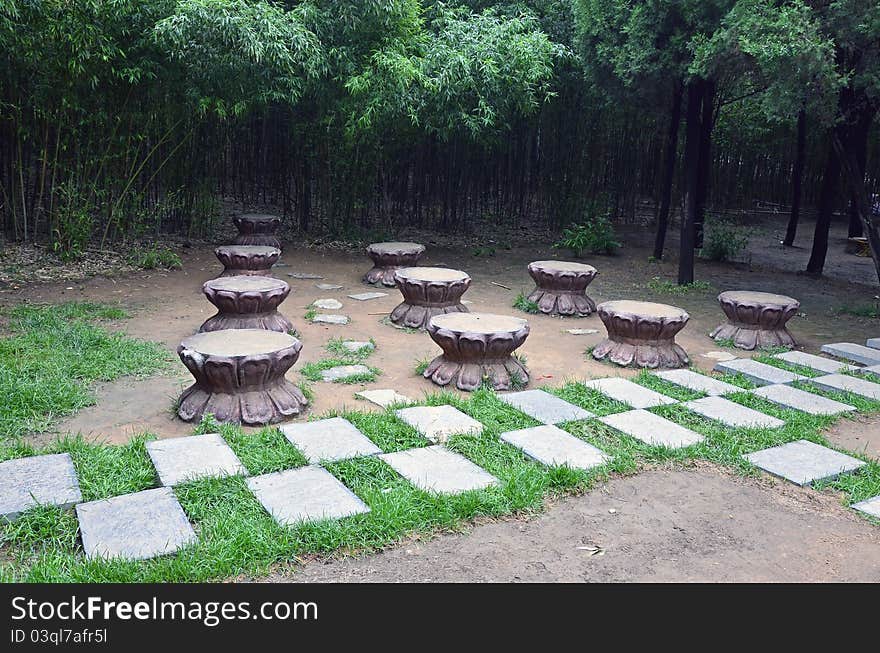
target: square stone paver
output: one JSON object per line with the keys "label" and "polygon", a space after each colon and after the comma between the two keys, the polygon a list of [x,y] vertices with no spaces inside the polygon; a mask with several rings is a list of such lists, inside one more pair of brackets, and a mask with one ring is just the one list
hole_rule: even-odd
{"label": "square stone paver", "polygon": [[333,298],[323,298],[315,300],[312,304],[312,306],[319,309],[328,310],[337,310],[342,308],[343,304],[339,301]]}
{"label": "square stone paver", "polygon": [[527,391],[508,393],[497,395],[500,400],[544,424],[556,424],[565,422],[592,418],[593,414],[556,396],[542,390],[527,390]]}
{"label": "square stone paver", "polygon": [[347,316],[338,314],[318,314],[311,318],[311,322],[316,323],[339,325],[347,325],[351,319]]}
{"label": "square stone paver", "polygon": [[321,461],[334,461],[381,453],[380,449],[368,438],[347,420],[340,417],[334,417],[310,422],[291,423],[280,426],[280,429],[285,436],[306,458],[312,464]]}
{"label": "square stone paver", "polygon": [[669,382],[697,392],[701,392],[713,396],[721,395],[743,391],[743,389],[728,383],[703,374],[701,374],[685,369],[674,369],[657,372],[656,376]]}
{"label": "square stone paver", "polygon": [[330,290],[339,290],[343,288],[342,285],[327,283],[318,283],[314,286],[319,289],[327,291]]}
{"label": "square stone paver", "polygon": [[356,495],[329,472],[321,467],[311,465],[304,467],[277,472],[250,478],[246,481],[249,488],[264,507],[279,524],[286,526],[294,525],[302,522],[341,518],[370,512],[370,508]]}
{"label": "square stone paver", "polygon": [[351,298],[360,301],[365,301],[379,298],[383,297],[388,296],[388,293],[380,292],[365,292],[363,293],[358,293],[347,295]]}
{"label": "square stone paver", "polygon": [[833,374],[814,378],[809,380],[812,384],[823,390],[842,392],[850,392],[868,399],[880,401],[880,383],[876,383],[866,380],[847,375],[839,374]]}
{"label": "square stone paver", "polygon": [[457,434],[479,435],[483,429],[482,424],[454,407],[447,405],[439,406],[420,406],[401,409],[394,412],[399,418],[414,428],[422,435],[433,442],[444,442],[451,436]]}
{"label": "square stone paver", "polygon": [[835,357],[856,362],[865,365],[873,365],[880,364],[880,350],[853,343],[839,342],[821,346],[821,351]]}
{"label": "square stone paver", "polygon": [[804,380],[808,377],[750,359],[735,359],[730,361],[723,361],[716,363],[714,370],[732,374],[740,374],[757,385],[765,385],[790,383],[797,380]]}
{"label": "square stone paver", "polygon": [[206,434],[146,442],[145,446],[163,486],[172,486],[184,482],[212,476],[247,475],[247,471],[225,440],[218,434]]}
{"label": "square stone paver", "polygon": [[870,379],[875,381],[880,380],[880,365],[876,365],[872,366],[861,368],[861,372],[866,375]]}
{"label": "square stone paver", "polygon": [[341,343],[341,344],[344,349],[352,353],[360,353],[362,350],[371,351],[375,350],[375,345],[369,341],[358,341],[348,340]]}
{"label": "square stone paver", "polygon": [[380,455],[380,458],[417,488],[427,491],[450,494],[485,488],[497,484],[499,480],[466,458],[439,445]]}
{"label": "square stone paver", "polygon": [[594,389],[616,400],[638,409],[647,408],[678,403],[677,400],[623,378],[612,377],[581,382],[584,386]]}
{"label": "square stone paver", "polygon": [[875,517],[880,518],[880,495],[879,495],[851,505],[851,507],[864,513]]}
{"label": "square stone paver", "polygon": [[174,552],[198,539],[174,493],[169,486],[76,505],[76,511],[86,557],[145,559]]}
{"label": "square stone paver", "polygon": [[866,341],[866,345],[867,347],[880,350],[880,337],[874,337],[876,338],[871,338]]}
{"label": "square stone paver", "polygon": [[754,390],[753,394],[783,407],[797,410],[814,415],[832,415],[856,410],[854,407],[819,395],[786,385],[768,385]]}
{"label": "square stone paver", "polygon": [[758,428],[777,428],[785,425],[784,421],[718,396],[710,396],[684,403],[683,406],[709,419],[714,420],[733,427]]}
{"label": "square stone paver", "polygon": [[371,374],[370,368],[362,364],[355,364],[353,365],[345,365],[333,367],[320,371],[322,380],[326,382],[332,382],[363,374]]}
{"label": "square stone paver", "polygon": [[835,360],[799,351],[789,351],[774,355],[774,358],[793,364],[809,368],[820,372],[831,373],[854,369],[851,365]]}
{"label": "square stone paver", "polygon": [[650,445],[678,448],[692,445],[703,441],[703,436],[693,431],[648,411],[639,409],[600,417],[600,421],[626,434]]}
{"label": "square stone paver", "polygon": [[0,516],[13,521],[24,511],[38,505],[55,505],[66,509],[83,500],[71,456],[67,453],[61,453],[18,458],[0,462]]}
{"label": "square stone paver", "polygon": [[[311,273],[296,272],[288,273],[288,276],[295,279],[304,280],[310,280],[323,279],[323,276]],[[275,267],[279,266],[276,262]]]}
{"label": "square stone paver", "polygon": [[612,458],[597,448],[553,425],[545,425],[501,433],[500,439],[520,449],[532,458],[548,466],[557,466],[566,465],[571,468],[587,470],[603,464]]}
{"label": "square stone paver", "polygon": [[384,408],[395,404],[406,403],[411,403],[412,399],[404,395],[398,393],[392,389],[375,389],[373,390],[366,390],[355,393],[355,397],[360,397]]}
{"label": "square stone paver", "polygon": [[865,465],[863,461],[806,440],[800,440],[744,455],[744,458],[763,470],[802,486],[818,481],[833,479],[843,473],[851,472]]}

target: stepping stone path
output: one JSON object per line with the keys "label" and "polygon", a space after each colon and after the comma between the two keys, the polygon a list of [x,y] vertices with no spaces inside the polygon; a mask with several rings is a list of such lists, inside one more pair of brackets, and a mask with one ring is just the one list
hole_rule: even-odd
{"label": "stepping stone path", "polygon": [[[288,276],[295,279],[306,280],[321,279],[325,278],[323,276],[310,273],[293,272],[288,274]],[[275,267],[279,267],[277,263]]]}
{"label": "stepping stone path", "polygon": [[369,341],[344,341],[341,343],[343,348],[352,353],[361,353],[361,351],[365,349],[371,352],[371,351],[375,350],[375,345]]}
{"label": "stepping stone path", "polygon": [[360,397],[384,408],[395,404],[406,403],[411,403],[412,401],[409,397],[402,395],[391,389],[377,389],[375,390],[366,390],[355,393],[355,397]]}
{"label": "stepping stone path", "polygon": [[676,400],[622,378],[613,377],[582,382],[584,386],[594,389],[618,401],[637,409],[641,409],[678,403]]}
{"label": "stepping stone path", "polygon": [[247,479],[248,487],[271,516],[282,526],[292,526],[303,522],[327,519],[336,519],[370,512],[370,508],[356,495],[329,472],[321,467],[312,465],[268,474]]}
{"label": "stepping stone path", "polygon": [[314,323],[318,323],[338,325],[347,325],[351,319],[348,316],[335,314],[316,314],[310,321]]}
{"label": "stepping stone path", "polygon": [[876,496],[874,497],[851,505],[851,507],[859,511],[874,517],[880,518],[880,496]]}
{"label": "stepping stone path", "polygon": [[867,347],[880,350],[880,336],[875,338],[871,338],[866,341],[866,345]]}
{"label": "stepping stone path", "polygon": [[595,415],[556,396],[542,390],[528,390],[524,391],[497,395],[500,400],[544,424],[556,424],[571,421],[589,419]]}
{"label": "stepping stone path", "polygon": [[835,392],[849,392],[871,400],[880,401],[880,383],[876,383],[847,375],[837,374],[833,374],[810,379],[811,383],[823,390]]}
{"label": "stepping stone path", "polygon": [[383,297],[388,296],[388,293],[380,292],[366,292],[362,293],[351,294],[347,296],[351,298],[360,301],[365,301],[379,298]]}
{"label": "stepping stone path", "polygon": [[723,361],[716,364],[714,370],[731,374],[740,374],[752,382],[759,385],[784,384],[807,379],[805,376],[787,371],[773,366],[749,359],[737,359],[730,361]]}
{"label": "stepping stone path", "polygon": [[343,285],[324,283],[316,283],[315,287],[321,290],[329,291],[330,290],[339,290],[343,288]]}
{"label": "stepping stone path", "polygon": [[285,436],[306,458],[311,463],[317,463],[321,461],[335,461],[378,454],[382,451],[352,424],[341,416],[309,422],[283,425],[279,428]]}
{"label": "stepping stone path", "polygon": [[709,419],[717,421],[731,427],[758,428],[777,428],[785,425],[784,421],[728,400],[718,396],[710,396],[687,402],[682,405],[690,410],[699,414]]}
{"label": "stepping stone path", "polygon": [[819,395],[786,385],[769,385],[753,390],[753,394],[783,407],[797,410],[814,415],[832,415],[856,410],[854,407]]}
{"label": "stepping stone path", "polygon": [[839,342],[821,346],[821,351],[835,357],[856,362],[868,366],[880,364],[880,350],[852,343]]}
{"label": "stepping stone path", "polygon": [[703,436],[695,432],[648,411],[639,409],[600,417],[599,421],[643,442],[651,445],[672,448],[686,447],[704,441]]}
{"label": "stepping stone path", "polygon": [[833,373],[855,369],[853,366],[834,360],[799,351],[790,351],[774,355],[774,358],[796,365],[809,368],[820,372]]}
{"label": "stepping stone path", "polygon": [[197,537],[171,487],[163,487],[91,502],[78,504],[76,509],[85,555],[91,559],[100,557],[108,558],[148,559],[160,555],[172,553],[185,546],[196,542]]}
{"label": "stepping stone path", "polygon": [[865,465],[863,461],[806,440],[799,440],[742,456],[758,467],[774,475],[779,476],[803,487],[817,481],[831,480],[843,473],[851,472]]}
{"label": "stepping stone path", "polygon": [[247,475],[246,469],[224,439],[218,434],[199,435],[146,442],[146,450],[158,474],[162,486],[173,486],[183,482],[214,476]]}
{"label": "stepping stone path", "polygon": [[69,453],[42,455],[8,460],[0,463],[0,517],[11,521],[17,518],[22,512],[38,505],[51,505],[68,508],[81,501],[82,497],[73,463]]}
{"label": "stepping stone path", "polygon": [[711,396],[722,395],[737,392],[742,392],[743,389],[733,385],[717,379],[685,369],[674,369],[655,373],[657,377],[674,384],[691,390],[697,392],[701,392]]}
{"label": "stepping stone path", "polygon": [[547,466],[557,466],[566,465],[571,468],[587,470],[608,462],[611,458],[599,449],[553,425],[545,425],[502,433],[500,439],[520,449],[529,456]]}
{"label": "stepping stone path", "polygon": [[338,366],[327,369],[321,371],[322,380],[326,382],[332,382],[363,374],[371,374],[370,368],[361,364],[354,365],[348,365]]}
{"label": "stepping stone path", "polygon": [[457,434],[478,435],[484,430],[482,424],[454,407],[447,405],[439,406],[422,406],[400,409],[395,412],[396,416],[414,428],[422,435],[432,442],[446,442],[450,436]]}
{"label": "stepping stone path", "polygon": [[319,299],[313,302],[312,306],[319,309],[328,310],[337,310],[342,308],[342,303],[335,299],[329,298],[325,298],[323,299]]}
{"label": "stepping stone path", "polygon": [[439,445],[384,454],[379,457],[413,485],[421,490],[445,494],[453,494],[473,490],[483,489],[498,484],[498,480],[486,471],[466,458]]}

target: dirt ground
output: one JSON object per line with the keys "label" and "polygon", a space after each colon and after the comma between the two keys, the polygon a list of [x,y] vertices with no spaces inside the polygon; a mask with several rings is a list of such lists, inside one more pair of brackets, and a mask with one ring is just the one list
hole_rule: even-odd
{"label": "dirt ground", "polygon": [[448,534],[424,541],[409,540],[376,555],[309,562],[296,571],[272,574],[265,582],[780,582],[880,582],[880,530],[841,505],[837,493],[820,493],[767,477],[756,479],[738,477],[705,462],[683,469],[647,471],[633,477],[615,479],[586,495],[563,499],[535,518],[481,524],[462,534]]}

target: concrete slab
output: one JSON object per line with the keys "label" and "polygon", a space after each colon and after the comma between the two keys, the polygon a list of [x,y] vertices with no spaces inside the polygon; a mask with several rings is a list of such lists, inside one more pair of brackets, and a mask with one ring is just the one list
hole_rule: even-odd
{"label": "concrete slab", "polygon": [[616,400],[638,409],[646,408],[679,403],[674,399],[623,378],[612,377],[601,379],[592,380],[581,382],[584,386],[594,389]]}
{"label": "concrete slab", "polygon": [[835,357],[869,366],[880,364],[880,350],[853,343],[839,342],[821,346],[821,351]]}
{"label": "concrete slab", "polygon": [[332,298],[324,298],[316,300],[311,304],[316,308],[326,310],[337,310],[342,308],[343,304],[337,300]]}
{"label": "concrete slab", "polygon": [[683,406],[707,418],[735,428],[778,428],[784,426],[784,421],[718,396],[708,396],[703,398],[683,403]]}
{"label": "concrete slab", "polygon": [[383,297],[388,296],[388,293],[380,292],[366,292],[360,293],[350,294],[347,296],[358,301],[366,301]]}
{"label": "concrete slab", "polygon": [[225,440],[218,434],[206,434],[151,441],[146,443],[146,448],[163,486],[171,486],[185,482],[213,476],[247,475],[247,471]]}
{"label": "concrete slab", "polygon": [[281,425],[280,430],[285,436],[306,458],[311,464],[323,461],[334,461],[382,453],[380,448],[346,419],[339,417],[335,417],[309,422],[300,422]]}
{"label": "concrete slab", "polygon": [[439,406],[422,406],[400,409],[394,412],[399,418],[414,428],[422,435],[433,442],[445,442],[450,436],[458,434],[479,435],[483,429],[482,424],[454,407],[446,405]]}
{"label": "concrete slab", "polygon": [[407,403],[411,403],[412,399],[404,395],[398,393],[392,389],[377,389],[361,391],[354,394],[356,397],[360,397],[384,408],[396,404]]}
{"label": "concrete slab", "polygon": [[657,372],[656,376],[666,381],[686,388],[696,392],[701,392],[707,395],[715,396],[744,391],[743,389],[712,377],[685,369],[674,369]]}
{"label": "concrete slab", "polygon": [[582,420],[592,418],[593,414],[556,396],[542,390],[526,390],[528,391],[498,394],[500,400],[544,424],[556,424],[569,421]]}
{"label": "concrete slab", "polygon": [[806,440],[792,442],[742,456],[761,469],[799,485],[804,486],[818,481],[834,479],[841,474],[851,472],[865,465],[863,461]]}
{"label": "concrete slab", "polygon": [[847,375],[837,374],[833,374],[810,379],[811,383],[821,389],[834,392],[849,392],[871,400],[880,401],[880,383],[875,383],[871,381]]}
{"label": "concrete slab", "polygon": [[717,371],[732,374],[741,374],[749,380],[758,385],[784,384],[806,379],[808,377],[749,359],[736,359],[731,361],[720,361],[713,368]]}
{"label": "concrete slab", "polygon": [[786,385],[768,385],[754,390],[753,394],[783,407],[801,411],[814,415],[832,415],[856,410],[854,407],[819,395]]}
{"label": "concrete slab", "polygon": [[548,466],[559,466],[566,465],[571,468],[587,470],[608,462],[612,458],[599,449],[553,425],[545,425],[501,433],[500,439],[520,449],[530,457]]}
{"label": "concrete slab", "polygon": [[345,365],[332,367],[321,371],[322,380],[326,382],[333,382],[343,380],[354,376],[371,373],[370,368],[362,364],[356,364],[352,365]]}
{"label": "concrete slab", "polygon": [[318,314],[311,318],[311,322],[315,323],[339,325],[346,325],[350,322],[350,318],[348,316],[336,314]]}
{"label": "concrete slab", "polygon": [[851,505],[852,508],[871,516],[880,518],[880,495],[879,495]]}
{"label": "concrete slab", "polygon": [[677,448],[689,446],[704,441],[703,436],[695,432],[648,411],[639,409],[605,416],[597,419],[602,422],[626,434],[650,445]]}
{"label": "concrete slab", "polygon": [[380,455],[382,459],[417,488],[427,491],[445,494],[454,494],[472,490],[482,489],[498,484],[498,480],[486,471],[466,458],[439,445]]}
{"label": "concrete slab", "polygon": [[68,508],[83,500],[71,456],[67,453],[34,456],[12,459],[0,463],[0,517],[13,521],[23,512],[38,505],[51,505]]}
{"label": "concrete slab", "polygon": [[791,364],[803,366],[820,372],[833,373],[854,369],[851,365],[827,358],[799,351],[789,351],[774,355],[773,357]]}

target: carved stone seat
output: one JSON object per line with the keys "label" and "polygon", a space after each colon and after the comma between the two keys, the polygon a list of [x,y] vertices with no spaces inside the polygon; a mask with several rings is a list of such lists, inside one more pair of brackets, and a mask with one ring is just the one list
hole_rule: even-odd
{"label": "carved stone seat", "polygon": [[282,280],[261,276],[240,276],[214,278],[203,284],[203,291],[208,300],[218,309],[218,313],[204,322],[200,328],[200,332],[218,331],[224,329],[262,329],[286,333],[294,329],[292,322],[276,310],[289,294],[290,286]]}
{"label": "carved stone seat", "polygon": [[215,248],[215,254],[224,267],[221,277],[246,275],[271,276],[271,268],[278,260],[281,253],[280,249],[274,247],[254,245],[226,245]]}
{"label": "carved stone seat", "polygon": [[687,365],[689,361],[687,354],[675,341],[675,335],[684,328],[689,319],[688,313],[677,307],[657,303],[626,300],[619,300],[600,303],[597,312],[607,331],[607,338],[592,350],[593,357],[598,360],[606,359],[623,366],[678,368]]}
{"label": "carved stone seat", "polygon": [[457,312],[468,313],[468,309],[461,303],[461,297],[471,284],[471,278],[464,271],[433,267],[412,267],[398,269],[395,274],[396,285],[403,296],[403,301],[390,314],[390,321],[399,326],[420,329],[426,329],[431,318],[437,315]]}
{"label": "carved stone seat", "polygon": [[586,317],[596,310],[596,304],[585,292],[587,287],[597,275],[597,270],[592,266],[574,262],[546,260],[533,262],[528,265],[528,271],[535,282],[537,288],[527,297],[530,301],[535,302],[542,313],[550,315],[558,315],[580,317]]}
{"label": "carved stone seat", "polygon": [[233,222],[237,228],[239,233],[235,241],[236,245],[257,245],[274,247],[281,250],[281,243],[276,233],[282,221],[278,216],[267,214],[258,214],[252,213],[234,217]]}
{"label": "carved stone seat", "polygon": [[424,245],[411,242],[384,242],[371,244],[365,249],[373,262],[373,267],[363,277],[364,282],[370,284],[376,284],[380,283],[385,286],[391,287],[395,286],[394,274],[397,269],[405,267],[415,267],[425,250]]}
{"label": "carved stone seat", "polygon": [[715,329],[708,335],[717,341],[732,340],[736,347],[749,350],[759,347],[788,346],[793,348],[797,343],[786,327],[788,320],[796,314],[800,305],[798,301],[788,296],[756,291],[725,291],[718,295],[719,303],[728,321]]}

